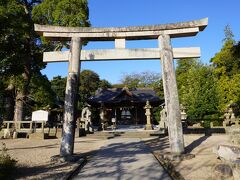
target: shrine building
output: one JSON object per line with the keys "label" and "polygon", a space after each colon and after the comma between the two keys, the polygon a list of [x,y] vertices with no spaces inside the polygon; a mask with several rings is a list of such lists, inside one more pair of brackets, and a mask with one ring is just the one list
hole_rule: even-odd
{"label": "shrine building", "polygon": [[[87,101],[91,106],[96,108],[100,108],[100,120],[106,122],[111,123],[112,118],[115,118],[117,125],[133,125],[146,124],[146,118],[144,106],[145,106],[147,101],[149,101],[149,104],[153,107],[157,107],[165,101],[159,98],[156,94],[154,90],[150,88],[131,88],[123,87],[125,88],[98,89],[95,95],[91,96]],[[103,114],[101,117],[101,113]]]}

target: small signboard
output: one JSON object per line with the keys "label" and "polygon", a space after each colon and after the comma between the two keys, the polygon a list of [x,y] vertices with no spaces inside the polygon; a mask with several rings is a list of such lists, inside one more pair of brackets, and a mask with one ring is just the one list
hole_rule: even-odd
{"label": "small signboard", "polygon": [[32,121],[48,121],[48,111],[39,110],[37,111],[32,112]]}
{"label": "small signboard", "polygon": [[112,123],[115,123],[116,122],[116,118],[112,118]]}

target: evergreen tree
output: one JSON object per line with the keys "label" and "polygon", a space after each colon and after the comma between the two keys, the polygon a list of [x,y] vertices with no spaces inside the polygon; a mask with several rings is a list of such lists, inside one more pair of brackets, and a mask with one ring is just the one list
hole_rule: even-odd
{"label": "evergreen tree", "polygon": [[224,43],[222,49],[210,60],[213,64],[214,68],[214,72],[217,83],[217,89],[219,97],[219,103],[218,107],[219,111],[223,113],[226,108],[232,103],[240,103],[240,90],[239,86],[240,68],[240,55],[239,46],[233,38],[233,34],[229,26],[226,26],[224,31],[225,33]]}
{"label": "evergreen tree", "polygon": [[57,77],[53,77],[53,79],[51,81],[51,88],[54,92],[55,93],[58,100],[64,102],[65,96],[66,81],[67,79],[66,77],[56,76]]}
{"label": "evergreen tree", "polygon": [[15,95],[15,107],[14,120],[22,120],[24,116],[24,106],[27,102],[30,91],[30,87],[29,85],[34,72],[39,72],[45,66],[42,62],[42,52],[48,49],[60,49],[64,46],[60,43],[51,43],[44,40],[44,38],[41,40],[34,30],[34,23],[69,26],[89,26],[90,24],[88,20],[88,4],[86,0],[44,0],[46,1],[38,0],[9,0],[0,2],[0,75],[2,80],[5,76],[9,84],[4,88],[13,91]]}
{"label": "evergreen tree", "polygon": [[215,114],[217,112],[217,108],[218,96],[216,92],[215,80],[213,74],[213,68],[210,66],[201,64],[197,59],[184,59],[178,61],[177,71],[177,79],[180,99],[180,103],[187,107],[187,114],[190,119],[200,119],[207,115]]}

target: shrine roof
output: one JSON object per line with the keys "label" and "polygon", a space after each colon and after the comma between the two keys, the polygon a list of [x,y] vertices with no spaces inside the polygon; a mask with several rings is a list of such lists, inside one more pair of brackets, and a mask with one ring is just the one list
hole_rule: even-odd
{"label": "shrine roof", "polygon": [[97,90],[95,95],[91,96],[87,101],[90,105],[95,106],[99,106],[103,105],[108,106],[114,105],[119,106],[123,105],[124,106],[130,105],[128,106],[135,105],[145,105],[147,100],[149,101],[151,105],[159,105],[161,104],[163,100],[162,100],[157,96],[155,91],[153,89],[149,88],[134,88],[130,89],[126,88],[112,88],[110,89],[99,89]]}

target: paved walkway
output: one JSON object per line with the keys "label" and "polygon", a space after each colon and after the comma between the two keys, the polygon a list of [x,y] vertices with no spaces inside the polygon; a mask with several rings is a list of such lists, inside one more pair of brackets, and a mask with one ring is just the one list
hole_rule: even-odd
{"label": "paved walkway", "polygon": [[111,180],[157,180],[169,180],[171,179],[159,163],[152,154],[147,146],[137,138],[121,138],[108,140],[106,145],[99,150],[97,154],[92,157],[87,164],[83,167],[81,171],[74,179],[94,180],[98,179]]}

